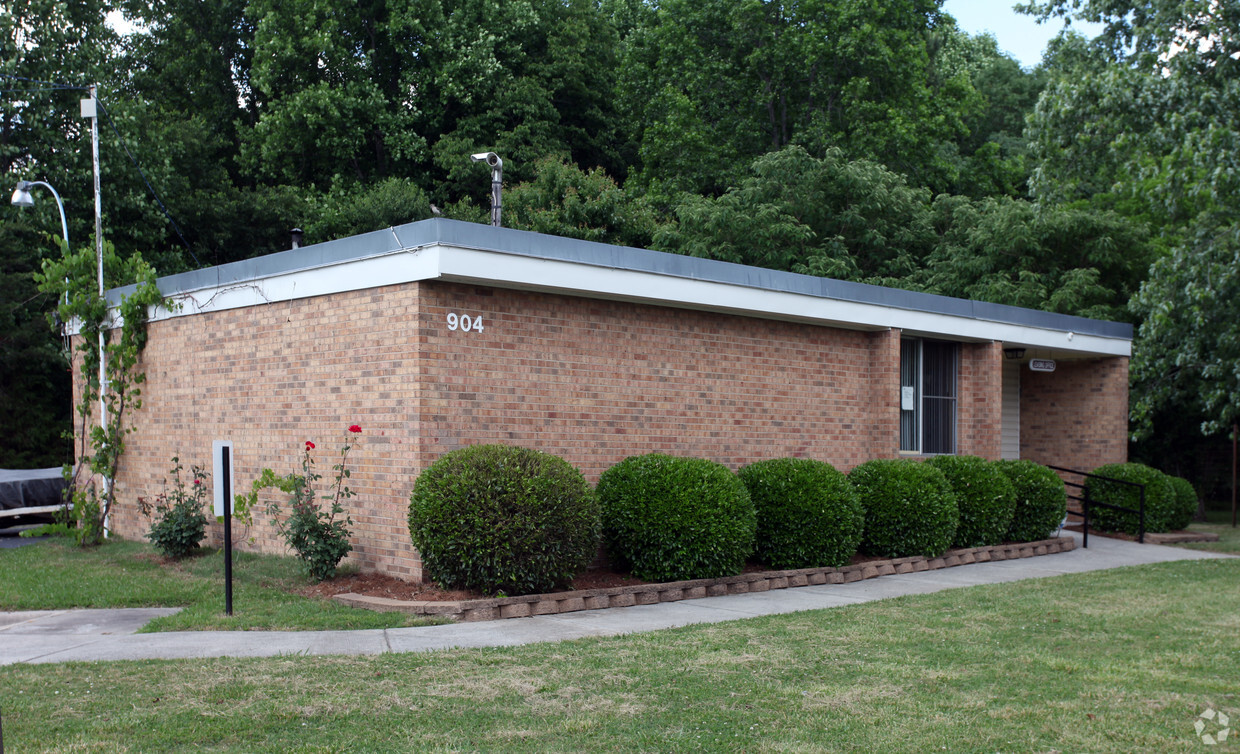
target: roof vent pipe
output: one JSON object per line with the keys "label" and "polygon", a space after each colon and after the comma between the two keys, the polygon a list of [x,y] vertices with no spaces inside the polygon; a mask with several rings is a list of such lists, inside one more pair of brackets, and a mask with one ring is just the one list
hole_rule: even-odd
{"label": "roof vent pipe", "polygon": [[291,237],[291,249],[297,249],[301,247],[303,239],[303,231],[299,228],[294,228],[290,231]]}
{"label": "roof vent pipe", "polygon": [[501,227],[502,200],[501,196],[503,163],[501,158],[493,152],[471,154],[471,160],[475,162],[486,162],[491,168],[492,185],[491,208],[491,225],[495,227]]}

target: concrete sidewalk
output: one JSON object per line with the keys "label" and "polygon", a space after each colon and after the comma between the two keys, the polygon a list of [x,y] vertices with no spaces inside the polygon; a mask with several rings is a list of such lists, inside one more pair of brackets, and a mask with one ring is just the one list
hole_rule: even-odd
{"label": "concrete sidewalk", "polygon": [[507,646],[577,638],[645,632],[697,623],[712,623],[751,617],[842,606],[905,595],[1168,561],[1235,557],[1228,555],[1094,537],[1084,550],[1075,534],[1079,547],[1069,552],[1026,559],[970,564],[939,570],[887,576],[845,584],[801,587],[684,601],[485,622],[377,630],[300,632],[179,632],[134,634],[147,621],[177,609],[64,610],[0,613],[0,664],[82,661],[339,654],[352,655],[423,651],[456,647]]}

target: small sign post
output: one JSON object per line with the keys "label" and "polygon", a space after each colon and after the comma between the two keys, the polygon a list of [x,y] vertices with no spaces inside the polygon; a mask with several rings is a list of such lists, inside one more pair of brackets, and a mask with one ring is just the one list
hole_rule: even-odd
{"label": "small sign post", "polygon": [[215,515],[223,517],[225,597],[225,609],[228,616],[233,615],[232,602],[232,539],[231,535],[232,499],[232,443],[228,441],[215,441],[213,445],[214,477],[214,503]]}

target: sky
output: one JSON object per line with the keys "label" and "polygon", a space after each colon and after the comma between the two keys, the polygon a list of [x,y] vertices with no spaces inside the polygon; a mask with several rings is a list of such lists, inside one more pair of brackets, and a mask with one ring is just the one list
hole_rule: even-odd
{"label": "sky", "polygon": [[[1063,27],[1062,19],[1051,19],[1039,25],[1033,17],[1012,11],[1014,0],[945,0],[941,8],[956,19],[961,29],[973,36],[988,31],[995,36],[1000,49],[1013,57],[1025,68],[1032,68],[1039,64],[1048,41],[1057,35]],[[1102,25],[1073,21],[1072,28],[1088,37],[1096,36],[1102,29]]]}

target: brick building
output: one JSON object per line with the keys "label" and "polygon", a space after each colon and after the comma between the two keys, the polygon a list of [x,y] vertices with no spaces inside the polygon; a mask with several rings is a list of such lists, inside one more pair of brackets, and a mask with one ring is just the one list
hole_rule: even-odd
{"label": "brick building", "polygon": [[[952,453],[1015,457],[1081,468],[1126,460],[1129,325],[797,275],[669,254],[435,219],[161,279],[159,288],[182,305],[179,311],[155,314],[142,362],[148,377],[120,478],[112,525],[122,536],[140,536],[147,526],[132,501],[158,492],[172,457],[210,467],[213,441],[231,441],[236,488],[245,489],[264,466],[283,474],[295,469],[305,440],[315,441],[318,469],[327,476],[351,423],[365,430],[351,458],[354,562],[406,578],[421,578],[406,526],[407,498],[417,474],[446,451],[474,443],[521,444],[563,456],[592,479],[626,456],[653,451],[710,458],[734,468],[766,457],[801,456],[822,459],[845,471],[870,458]],[[259,550],[284,550],[264,520],[250,534]],[[1030,371],[1033,360],[1054,360],[1054,371]]]}

